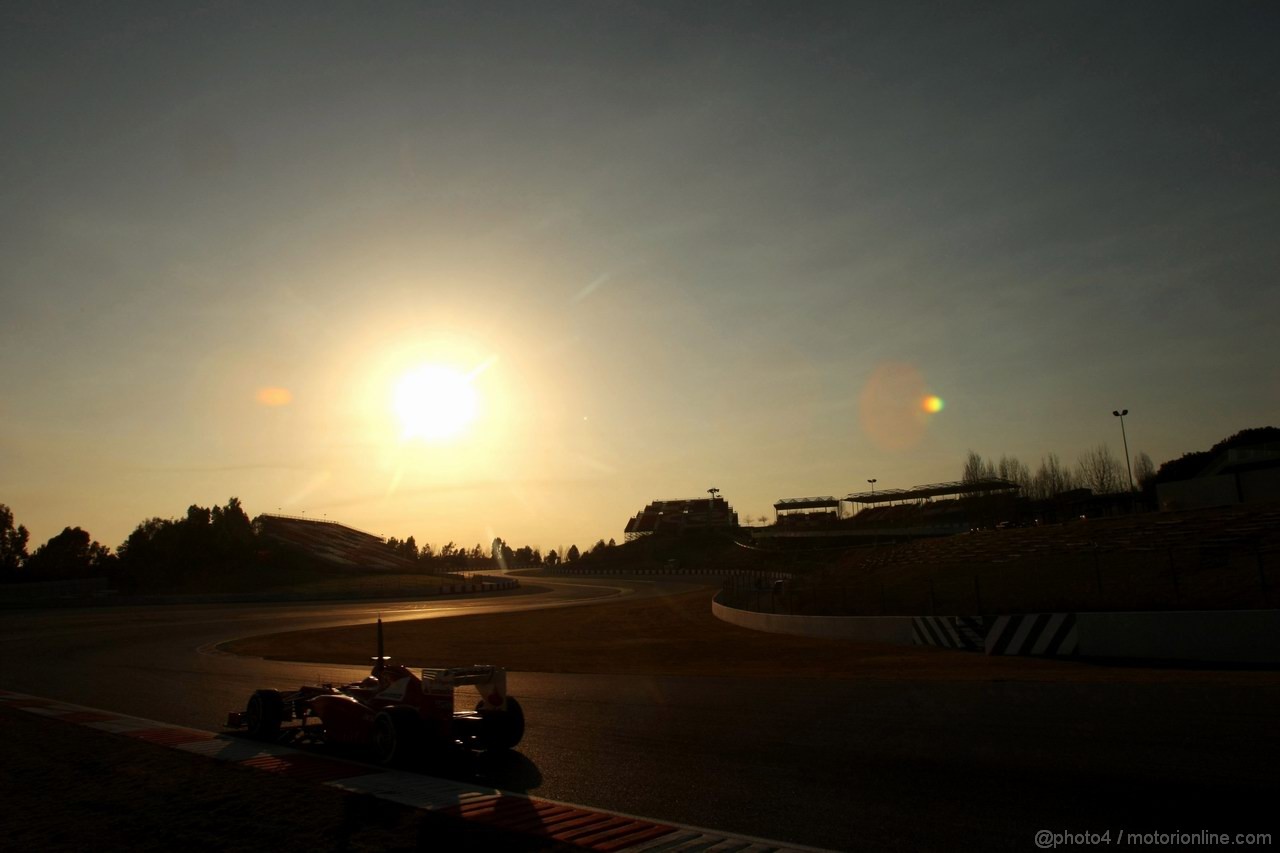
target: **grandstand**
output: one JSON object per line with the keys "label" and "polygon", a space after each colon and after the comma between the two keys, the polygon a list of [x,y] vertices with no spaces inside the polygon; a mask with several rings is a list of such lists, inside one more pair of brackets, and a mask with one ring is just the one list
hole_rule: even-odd
{"label": "grandstand", "polygon": [[[890,489],[853,493],[841,498],[831,496],[781,499],[773,505],[778,518],[774,527],[752,530],[757,539],[806,539],[846,540],[850,542],[891,540],[950,535],[968,530],[977,519],[988,514],[993,505],[1013,504],[1020,486],[1007,480],[993,478],[967,482],[932,483],[907,489]],[[847,517],[844,508],[849,503],[861,508]]]}
{"label": "grandstand", "polygon": [[295,547],[314,557],[339,566],[377,571],[418,571],[416,564],[396,554],[381,537],[330,521],[271,514],[262,514],[252,521],[261,535]]}
{"label": "grandstand", "polygon": [[778,525],[794,528],[807,528],[812,529],[828,526],[841,520],[844,514],[843,508],[844,500],[830,496],[820,497],[790,498],[781,499],[774,504]]}
{"label": "grandstand", "polygon": [[878,506],[884,504],[892,505],[896,503],[929,501],[938,497],[969,497],[1011,495],[1016,494],[1021,487],[1016,483],[998,478],[986,478],[972,481],[956,481],[916,486],[910,489],[884,489],[849,494],[843,500],[858,504]]}
{"label": "grandstand", "polygon": [[683,499],[653,501],[628,521],[624,529],[625,541],[632,541],[651,534],[676,535],[692,530],[725,529],[738,527],[738,515],[722,497]]}

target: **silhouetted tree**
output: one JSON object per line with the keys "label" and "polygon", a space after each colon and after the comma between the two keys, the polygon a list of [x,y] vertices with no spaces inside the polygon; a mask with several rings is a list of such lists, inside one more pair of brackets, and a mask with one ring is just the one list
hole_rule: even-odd
{"label": "silhouetted tree", "polygon": [[1028,492],[1031,481],[1031,475],[1027,466],[1015,457],[1002,455],[997,468],[997,476],[1003,479],[1018,485],[1023,495]]}
{"label": "silhouetted tree", "polygon": [[989,461],[984,461],[980,454],[969,449],[960,481],[964,484],[972,484],[987,479],[994,479],[997,475],[994,464]]}
{"label": "silhouetted tree", "polygon": [[1063,467],[1057,453],[1050,453],[1042,458],[1039,468],[1033,478],[1030,493],[1034,499],[1046,500],[1074,488],[1074,484],[1071,472]]}
{"label": "silhouetted tree", "polygon": [[1077,469],[1080,485],[1092,489],[1095,494],[1108,494],[1122,491],[1122,468],[1120,463],[1111,453],[1106,444],[1101,444],[1081,455],[1079,459]]}
{"label": "silhouetted tree", "polygon": [[552,567],[557,566],[560,562],[560,558],[556,550],[552,549],[546,556],[545,561],[545,565]]}
{"label": "silhouetted tree", "polygon": [[29,537],[27,529],[22,525],[14,526],[14,514],[7,505],[0,504],[0,580],[15,580],[28,557],[27,548]]}
{"label": "silhouetted tree", "polygon": [[245,568],[255,564],[258,558],[256,537],[252,525],[237,499],[232,497],[224,507],[205,508],[192,504],[182,520],[154,518],[141,522],[117,550],[116,579],[123,589],[159,586],[179,586],[188,581],[199,578],[211,580],[224,570]]}
{"label": "silhouetted tree", "polygon": [[1144,452],[1139,452],[1133,459],[1133,473],[1138,490],[1145,491],[1148,485],[1152,484],[1156,473],[1154,464],[1150,456]]}
{"label": "silhouetted tree", "polygon": [[44,544],[28,559],[26,568],[33,579],[55,580],[107,575],[114,559],[110,549],[91,539],[90,534],[78,527],[67,528]]}
{"label": "silhouetted tree", "polygon": [[576,562],[580,557],[580,553],[578,548],[575,544],[570,546],[565,558],[565,562]]}

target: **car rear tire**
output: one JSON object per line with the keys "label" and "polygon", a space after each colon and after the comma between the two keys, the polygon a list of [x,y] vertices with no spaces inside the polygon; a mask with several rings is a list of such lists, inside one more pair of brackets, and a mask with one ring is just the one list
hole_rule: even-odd
{"label": "car rear tire", "polygon": [[283,702],[279,691],[266,689],[256,691],[252,694],[247,703],[245,717],[246,730],[251,737],[262,739],[270,739],[279,733],[283,716]]}
{"label": "car rear tire", "polygon": [[374,758],[378,763],[390,766],[402,767],[420,760],[424,749],[425,735],[423,723],[416,710],[402,707],[389,709],[378,714],[374,721],[373,750]]}
{"label": "car rear tire", "polygon": [[485,748],[491,750],[506,750],[514,748],[522,740],[525,728],[525,721],[522,706],[514,697],[507,697],[505,710],[483,710],[484,702],[478,703],[477,708],[484,720]]}

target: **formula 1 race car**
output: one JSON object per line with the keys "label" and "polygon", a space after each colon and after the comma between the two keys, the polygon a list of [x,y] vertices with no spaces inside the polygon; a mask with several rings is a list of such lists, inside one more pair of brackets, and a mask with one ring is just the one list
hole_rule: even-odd
{"label": "formula 1 race car", "polygon": [[[226,727],[246,730],[251,737],[266,740],[305,740],[366,750],[379,763],[402,766],[463,749],[491,751],[515,748],[524,735],[524,713],[518,701],[506,693],[506,670],[493,666],[422,669],[420,677],[404,666],[390,664],[383,652],[382,621],[377,622],[377,652],[370,675],[359,682],[343,685],[309,685],[293,691],[257,690],[249,698],[244,712],[229,712]],[[481,697],[474,711],[454,712],[454,688],[474,684]]]}

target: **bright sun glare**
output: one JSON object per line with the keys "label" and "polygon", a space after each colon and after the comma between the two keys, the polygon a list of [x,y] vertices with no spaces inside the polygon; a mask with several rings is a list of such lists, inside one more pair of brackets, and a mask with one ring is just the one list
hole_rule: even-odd
{"label": "bright sun glare", "polygon": [[402,376],[395,386],[393,408],[400,422],[404,439],[417,439],[429,442],[445,441],[460,435],[476,417],[478,410],[478,396],[470,377],[448,367],[430,364],[420,366]]}

